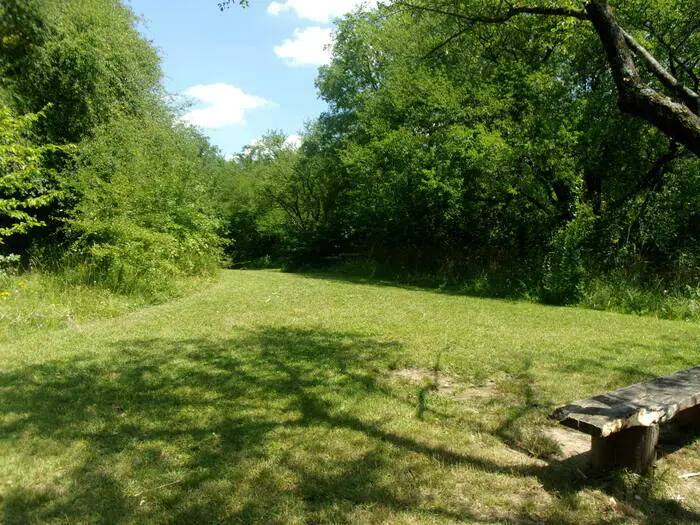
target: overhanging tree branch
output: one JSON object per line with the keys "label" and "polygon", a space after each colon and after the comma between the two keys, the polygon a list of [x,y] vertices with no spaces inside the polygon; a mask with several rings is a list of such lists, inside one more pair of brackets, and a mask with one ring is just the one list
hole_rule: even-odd
{"label": "overhanging tree branch", "polygon": [[[529,6],[510,7],[500,14],[495,16],[471,15],[444,9],[439,6],[413,3],[402,0],[396,0],[393,4],[412,10],[428,12],[450,17],[468,24],[496,24],[505,23],[520,15],[534,15],[568,17],[591,22],[605,50],[614,81],[618,91],[618,105],[621,111],[645,120],[700,157],[700,97],[691,89],[681,83],[667,70],[640,44],[618,24],[607,0],[587,0],[584,11],[569,8]],[[646,84],[640,76],[632,53],[640,58],[668,91],[669,95],[659,91]],[[458,33],[439,46],[443,46],[461,33]]]}
{"label": "overhanging tree branch", "polygon": [[672,93],[682,100],[684,104],[696,114],[700,113],[700,96],[692,90],[682,84],[669,72],[640,44],[628,33],[622,29],[622,32],[628,45],[638,57],[642,58],[651,71],[664,86]]}
{"label": "overhanging tree branch", "polygon": [[[618,105],[622,111],[645,119],[664,133],[687,147],[697,155],[700,155],[700,118],[696,112],[698,107],[692,108],[678,102],[646,85],[640,77],[631,52],[625,32],[617,23],[609,5],[604,0],[593,0],[586,5],[586,11],[604,47],[618,92]],[[664,69],[655,61],[661,70]],[[668,73],[669,77],[674,78]]]}
{"label": "overhanging tree branch", "polygon": [[575,18],[581,20],[588,20],[587,12],[574,9],[566,8],[530,7],[513,7],[509,9],[502,15],[493,17],[481,16],[471,16],[456,12],[449,11],[430,6],[412,4],[412,3],[399,0],[393,4],[410,9],[424,11],[448,16],[456,18],[465,22],[473,23],[497,24],[506,22],[519,15],[526,14],[566,17]]}

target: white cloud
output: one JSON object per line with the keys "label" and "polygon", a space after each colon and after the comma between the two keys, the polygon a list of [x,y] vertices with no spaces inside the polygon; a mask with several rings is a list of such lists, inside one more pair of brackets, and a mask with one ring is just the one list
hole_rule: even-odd
{"label": "white cloud", "polygon": [[293,10],[300,18],[311,20],[317,22],[328,22],[332,19],[343,15],[353,10],[358,7],[363,6],[370,8],[376,7],[378,0],[284,0],[283,3],[275,1],[271,2],[268,6],[267,13],[274,15]]}
{"label": "white cloud", "polygon": [[274,47],[274,51],[277,56],[286,60],[288,65],[296,66],[315,65],[321,65],[329,63],[331,59],[332,29],[313,26],[301,29],[295,29],[293,39],[286,39],[279,45]]}
{"label": "white cloud", "polygon": [[302,137],[298,135],[290,135],[285,141],[285,146],[294,149],[298,149],[301,147],[302,143]]}
{"label": "white cloud", "polygon": [[246,124],[245,115],[247,111],[269,107],[273,104],[269,101],[260,97],[246,94],[240,89],[224,83],[218,83],[209,85],[197,85],[186,90],[184,94],[195,99],[199,102],[207,104],[206,108],[192,110],[184,115],[181,120],[195,126],[210,129],[216,129],[236,125]]}

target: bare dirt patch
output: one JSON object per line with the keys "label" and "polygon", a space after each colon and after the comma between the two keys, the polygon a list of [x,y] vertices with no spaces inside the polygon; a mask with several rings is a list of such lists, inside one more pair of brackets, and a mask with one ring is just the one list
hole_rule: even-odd
{"label": "bare dirt patch", "polygon": [[480,400],[488,400],[498,395],[496,381],[487,381],[484,385],[476,387],[467,387],[461,384],[452,376],[438,370],[422,368],[406,368],[392,371],[391,376],[398,378],[418,386],[429,387],[435,394],[451,398],[456,401],[462,402]]}
{"label": "bare dirt patch", "polygon": [[560,426],[545,427],[541,432],[544,436],[558,445],[561,452],[557,455],[559,459],[566,459],[590,452],[591,448],[591,439],[589,435]]}
{"label": "bare dirt patch", "polygon": [[452,396],[456,401],[467,402],[467,401],[484,400],[489,400],[499,395],[496,382],[489,380],[484,385],[462,389],[455,395]]}
{"label": "bare dirt patch", "polygon": [[[512,398],[513,402],[524,402],[514,390],[520,389],[518,381],[507,377],[503,381],[487,380],[484,384],[477,386],[470,386],[460,383],[454,376],[437,370],[425,368],[405,368],[392,371],[390,376],[419,387],[423,390],[451,399],[468,407],[473,403],[478,411],[481,405],[499,397],[504,401]],[[538,425],[536,429],[515,429],[509,441],[511,446],[533,457],[564,460],[589,453],[591,448],[590,436],[561,426],[547,426],[543,428]],[[530,399],[531,407],[540,405],[531,405],[534,401]]]}

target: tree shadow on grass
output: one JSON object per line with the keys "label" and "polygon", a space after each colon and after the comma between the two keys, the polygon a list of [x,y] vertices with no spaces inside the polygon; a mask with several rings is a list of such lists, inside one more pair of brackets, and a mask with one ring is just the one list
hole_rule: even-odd
{"label": "tree shadow on grass", "polygon": [[[1,501],[4,523],[59,522],[123,523],[324,522],[392,521],[400,517],[430,521],[486,521],[578,523],[575,510],[567,514],[567,497],[580,490],[569,464],[514,465],[467,452],[437,438],[421,436],[413,407],[396,397],[380,379],[380,371],[402,348],[396,343],[378,341],[351,333],[266,328],[238,333],[226,340],[122,340],[114,352],[28,366],[0,374],[0,445],[33,479],[7,488]],[[561,502],[562,512],[535,516],[514,504],[493,514],[452,494],[441,478],[465,467],[489,490],[494,479],[505,475],[536,479]],[[674,502],[660,501],[645,509],[649,524],[657,514],[667,521],[698,522],[700,518]],[[439,490],[445,498],[426,498],[425,489]]]}
{"label": "tree shadow on grass", "polygon": [[[538,477],[544,489],[558,496],[563,507],[571,503],[572,512],[576,507],[577,494],[584,489],[595,489],[622,500],[623,504],[630,508],[639,523],[659,525],[670,523],[700,523],[700,514],[685,508],[675,500],[660,497],[656,471],[652,471],[645,476],[639,476],[622,471],[596,472],[591,469],[590,451],[560,460],[552,458],[550,447],[538,441],[540,437],[550,444],[554,444],[551,438],[536,430],[535,438],[523,439],[521,431],[528,427],[528,418],[544,408],[548,414],[553,408],[537,390],[537,386],[530,372],[531,362],[526,359],[521,370],[512,380],[518,391],[514,392],[519,400],[512,403],[506,415],[492,433],[508,446],[516,450],[536,456],[538,448],[544,451],[548,466],[520,469],[518,474]],[[697,441],[698,429],[669,424],[662,427],[662,436],[659,451],[659,459]],[[615,368],[620,373],[628,370]],[[632,373],[642,373],[635,369]],[[523,441],[528,443],[523,447]]]}

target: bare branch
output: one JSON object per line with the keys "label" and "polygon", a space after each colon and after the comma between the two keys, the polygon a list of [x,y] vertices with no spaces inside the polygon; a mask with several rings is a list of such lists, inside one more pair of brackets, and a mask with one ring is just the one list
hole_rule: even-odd
{"label": "bare branch", "polygon": [[466,28],[459,31],[440,43],[423,56],[422,58],[425,59],[429,57],[444,47],[467,32],[469,30]]}
{"label": "bare branch", "polygon": [[414,10],[430,12],[455,18],[471,24],[477,23],[492,24],[497,24],[505,22],[519,15],[526,14],[566,17],[575,18],[581,20],[588,20],[587,12],[579,10],[566,8],[528,7],[512,7],[499,16],[494,17],[480,16],[470,16],[457,12],[449,11],[434,7],[413,4],[402,0],[398,0],[395,4],[401,6]]}

